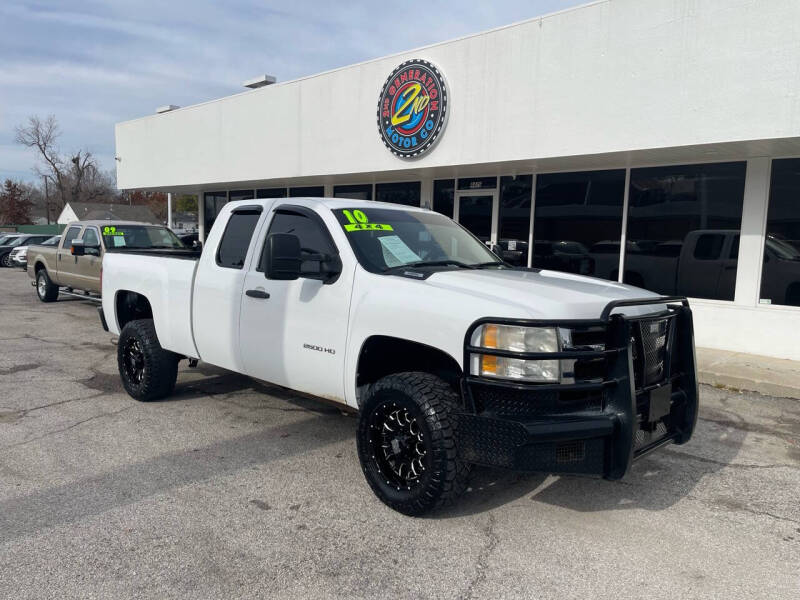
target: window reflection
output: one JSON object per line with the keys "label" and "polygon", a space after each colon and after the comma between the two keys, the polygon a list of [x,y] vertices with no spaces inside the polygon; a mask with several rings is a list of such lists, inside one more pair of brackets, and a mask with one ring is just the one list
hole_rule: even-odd
{"label": "window reflection", "polygon": [[421,203],[421,186],[419,181],[414,182],[380,183],[375,185],[375,198],[377,201],[401,204],[409,206],[420,207]]}
{"label": "window reflection", "polygon": [[800,159],[782,159],[773,161],[762,272],[761,303],[800,306]]}
{"label": "window reflection", "polygon": [[531,204],[532,186],[532,175],[524,175],[515,177],[505,176],[501,178],[499,202],[499,238],[498,242],[502,250],[503,259],[516,266],[527,266],[529,241]]}
{"label": "window reflection", "polygon": [[308,186],[306,187],[293,187],[289,189],[289,197],[324,197],[324,186]]}
{"label": "window reflection", "polygon": [[433,210],[448,217],[452,218],[454,214],[454,195],[455,179],[437,180],[434,183]]}
{"label": "window reflection", "polygon": [[372,200],[372,184],[358,184],[356,185],[338,185],[334,187],[334,197],[339,198],[345,198],[361,200]]}
{"label": "window reflection", "polygon": [[287,195],[287,189],[284,187],[280,188],[268,188],[260,189],[256,190],[256,198],[260,199],[273,198],[285,198]]}
{"label": "window reflection", "polygon": [[632,169],[631,176],[624,282],[667,295],[677,294],[700,298],[733,300],[735,288],[746,166],[744,162]]}
{"label": "window reflection", "polygon": [[534,236],[533,267],[564,271],[614,280],[618,278],[622,215],[624,195],[625,170],[546,174],[537,176]]}
{"label": "window reflection", "polygon": [[217,216],[222,208],[227,202],[227,192],[221,191],[223,192],[210,192],[204,194],[204,219],[205,235],[208,235],[215,221]]}

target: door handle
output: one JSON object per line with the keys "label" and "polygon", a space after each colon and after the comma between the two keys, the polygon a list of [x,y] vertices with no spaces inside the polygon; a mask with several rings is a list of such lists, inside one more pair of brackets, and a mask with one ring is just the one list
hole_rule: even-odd
{"label": "door handle", "polygon": [[256,289],[246,290],[246,295],[249,297],[261,299],[267,299],[271,296],[266,292],[264,290]]}

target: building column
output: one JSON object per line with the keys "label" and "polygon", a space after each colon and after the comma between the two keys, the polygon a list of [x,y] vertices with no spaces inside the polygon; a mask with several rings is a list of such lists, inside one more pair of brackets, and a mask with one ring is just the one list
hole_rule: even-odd
{"label": "building column", "polygon": [[433,179],[429,177],[421,179],[421,187],[420,191],[421,201],[421,207],[432,210],[433,208]]}
{"label": "building column", "polygon": [[323,192],[325,197],[332,198],[334,194],[333,188],[334,188],[333,184],[324,184],[324,192]]}
{"label": "building column", "polygon": [[769,196],[771,158],[766,157],[748,159],[747,164],[739,251],[734,304],[748,306],[758,306],[760,297],[760,285],[763,261],[765,228]]}
{"label": "building column", "polygon": [[167,227],[171,230],[173,225],[172,212],[172,193],[168,191],[167,196]]}

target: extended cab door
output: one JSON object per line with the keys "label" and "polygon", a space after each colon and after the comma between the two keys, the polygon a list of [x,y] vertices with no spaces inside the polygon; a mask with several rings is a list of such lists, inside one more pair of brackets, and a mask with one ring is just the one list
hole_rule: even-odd
{"label": "extended cab door", "polygon": [[[244,278],[248,264],[254,261],[255,236],[264,217],[264,200],[258,203],[224,207],[210,231],[196,271],[192,297],[192,329],[197,350],[200,356],[205,362],[238,372],[244,372],[240,354],[239,333],[240,310]],[[174,310],[189,309],[178,305]]]}
{"label": "extended cab door", "polygon": [[271,218],[262,231],[259,242],[259,259],[252,262],[245,277],[240,324],[241,354],[246,373],[254,377],[314,395],[344,402],[344,379],[345,349],[354,267],[351,261],[345,261],[342,272],[335,281],[325,283],[320,279],[318,261],[304,261],[300,271],[306,274],[294,281],[278,281],[265,279],[265,238],[272,233],[291,233],[298,236],[304,252],[311,254],[340,254],[322,217],[311,208],[282,204],[271,213]]}
{"label": "extended cab door", "polygon": [[79,237],[83,227],[80,225],[70,225],[62,238],[61,243],[57,250],[56,263],[57,274],[51,274],[51,278],[56,275],[58,284],[62,286],[79,287],[78,280],[75,273],[75,267],[77,262],[77,258],[71,254],[71,242]]}

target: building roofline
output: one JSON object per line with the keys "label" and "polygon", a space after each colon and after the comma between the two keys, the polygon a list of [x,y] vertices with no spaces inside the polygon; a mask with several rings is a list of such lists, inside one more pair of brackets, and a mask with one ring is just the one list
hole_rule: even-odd
{"label": "building roofline", "polygon": [[493,28],[406,50],[338,67],[317,73],[300,77],[282,82],[277,82],[273,84],[259,88],[241,91],[230,95],[212,99],[182,107],[160,114],[151,114],[122,121],[115,124],[117,126],[154,118],[167,118],[172,115],[249,94],[262,93],[276,88],[327,75],[340,71],[407,54],[418,52],[452,43],[474,38],[525,25],[532,22],[541,21],[579,10],[603,4],[607,4],[612,0],[593,0],[589,2],[536,16]]}

